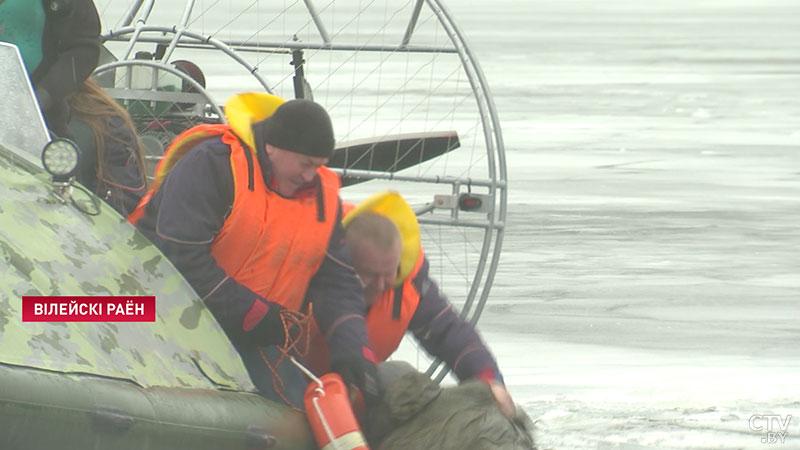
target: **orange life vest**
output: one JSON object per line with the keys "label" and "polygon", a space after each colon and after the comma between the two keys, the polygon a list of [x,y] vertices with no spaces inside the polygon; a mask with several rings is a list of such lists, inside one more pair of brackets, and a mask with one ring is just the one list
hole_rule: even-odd
{"label": "orange life vest", "polygon": [[[379,362],[387,360],[398,347],[419,304],[420,294],[414,284],[414,280],[418,274],[424,261],[424,255],[421,248],[417,261],[412,271],[400,286],[384,291],[371,307],[365,317],[369,344]],[[309,351],[304,360],[305,365],[316,373],[325,373],[330,371],[330,357],[325,340],[316,326],[312,326],[312,336]]]}
{"label": "orange life vest", "polygon": [[168,150],[157,171],[156,184],[128,219],[134,222],[143,215],[144,207],[165,176],[164,169],[170,168],[203,138],[220,134],[223,143],[231,148],[230,162],[234,181],[234,199],[231,212],[211,245],[211,252],[220,267],[232,278],[264,298],[278,303],[291,310],[299,310],[303,302],[309,281],[322,263],[337,218],[339,177],[324,166],[317,170],[322,191],[307,197],[283,198],[265,185],[260,166],[254,157],[252,150],[245,147],[227,125],[201,125],[182,134]]}
{"label": "orange life vest", "polygon": [[153,195],[157,192],[165,178],[178,161],[199,142],[213,136],[221,135],[230,130],[229,126],[222,124],[205,124],[193,127],[185,131],[175,138],[168,148],[165,151],[163,157],[159,162],[155,170],[153,183],[148,191],[142,198],[133,212],[126,218],[130,223],[134,225],[144,216],[146,207]]}
{"label": "orange life vest", "polygon": [[420,250],[418,259],[411,273],[400,286],[384,291],[371,307],[366,317],[367,330],[370,345],[374,352],[378,361],[386,361],[398,347],[418,306],[420,299],[420,294],[414,284],[414,280],[419,272],[424,260],[424,253]]}

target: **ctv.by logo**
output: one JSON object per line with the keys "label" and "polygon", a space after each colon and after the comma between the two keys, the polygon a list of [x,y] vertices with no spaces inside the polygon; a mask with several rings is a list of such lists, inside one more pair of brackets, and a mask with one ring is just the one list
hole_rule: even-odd
{"label": "ctv.by logo", "polygon": [[791,422],[792,416],[788,414],[785,418],[781,415],[770,415],[754,414],[749,419],[749,428],[753,431],[762,432],[766,432],[766,436],[761,438],[761,442],[767,444],[779,443],[784,444],[788,433],[788,429]]}

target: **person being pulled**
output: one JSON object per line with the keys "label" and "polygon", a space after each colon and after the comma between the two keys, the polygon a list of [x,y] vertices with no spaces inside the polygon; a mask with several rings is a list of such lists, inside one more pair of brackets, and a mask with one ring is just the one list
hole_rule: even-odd
{"label": "person being pulled", "polygon": [[[421,247],[419,227],[415,213],[396,191],[377,194],[349,211],[343,221],[345,228],[345,241],[352,255],[355,269],[361,282],[368,311],[366,318],[370,346],[374,349],[378,361],[386,361],[397,348],[406,332],[411,331],[416,339],[428,353],[443,360],[461,381],[472,379],[482,380],[489,388],[501,412],[510,419],[516,412],[513,401],[505,386],[496,361],[473,326],[460,317],[429,275],[429,264]],[[306,363],[316,372],[324,374],[330,361],[325,344],[318,333],[314,338]]]}
{"label": "person being pulled", "polygon": [[535,450],[532,421],[520,407],[511,418],[500,412],[490,388],[477,379],[468,380],[456,386],[441,386],[404,361],[385,361],[378,366],[378,380],[382,395],[379,403],[372,406],[364,421],[364,432],[373,450],[433,449],[442,450]]}
{"label": "person being pulled", "polygon": [[[229,125],[214,124],[194,126],[175,139],[157,168],[153,185],[129,218],[171,260],[200,295],[237,348],[260,394],[301,410],[308,378],[286,358],[303,353],[296,340],[312,323],[326,334],[334,371],[361,390],[368,401],[377,397],[376,370],[372,352],[367,344],[363,298],[343,236],[339,177],[324,166],[335,147],[331,119],[323,107],[309,100],[285,101],[264,93],[247,93],[235,96],[224,106]],[[311,306],[313,317],[306,313]]]}

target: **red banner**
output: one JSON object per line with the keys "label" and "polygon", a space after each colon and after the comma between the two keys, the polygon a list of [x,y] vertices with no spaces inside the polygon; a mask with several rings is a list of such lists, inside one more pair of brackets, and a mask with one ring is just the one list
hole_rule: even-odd
{"label": "red banner", "polygon": [[155,296],[22,296],[22,322],[155,322]]}

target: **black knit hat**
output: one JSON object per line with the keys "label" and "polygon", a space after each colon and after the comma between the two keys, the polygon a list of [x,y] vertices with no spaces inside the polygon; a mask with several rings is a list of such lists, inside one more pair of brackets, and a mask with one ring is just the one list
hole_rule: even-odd
{"label": "black knit hat", "polygon": [[322,106],[310,100],[298,99],[288,101],[280,106],[270,117],[254,125],[254,132],[261,137],[260,141],[282,149],[315,157],[329,158],[333,151],[335,144],[334,134],[330,117]]}

